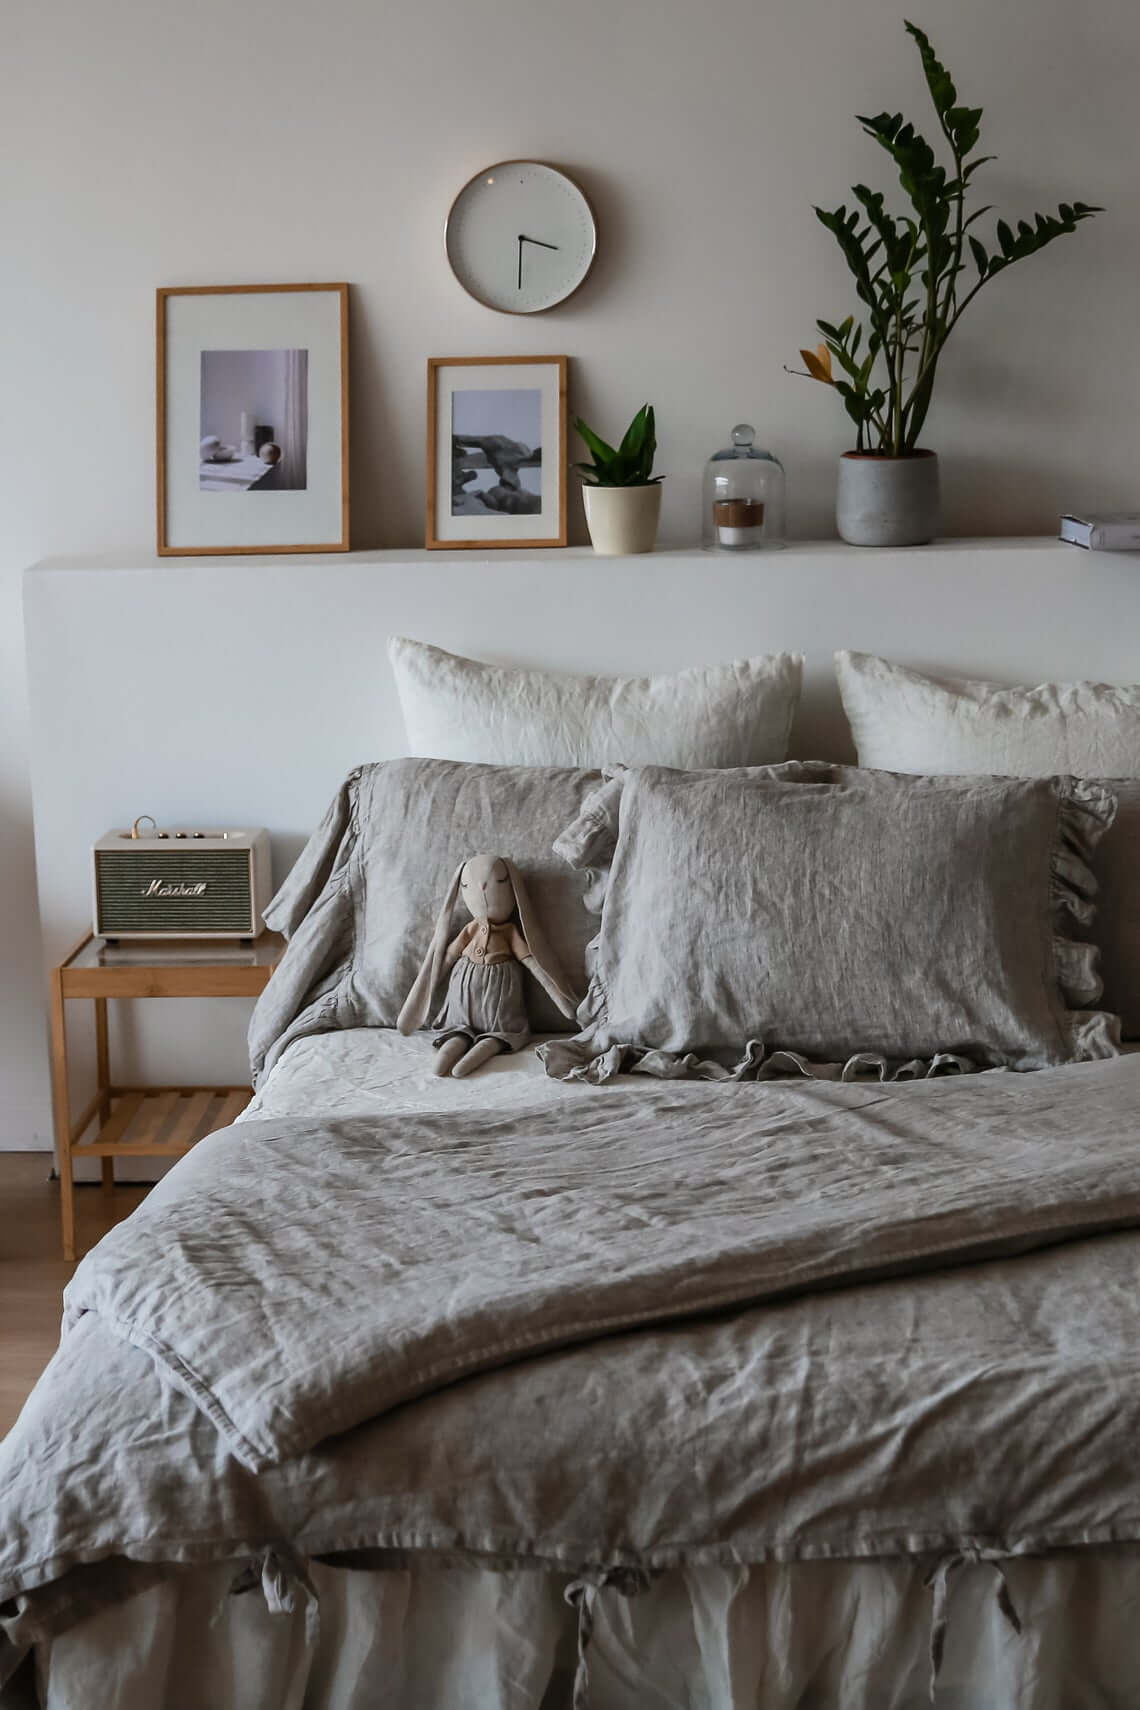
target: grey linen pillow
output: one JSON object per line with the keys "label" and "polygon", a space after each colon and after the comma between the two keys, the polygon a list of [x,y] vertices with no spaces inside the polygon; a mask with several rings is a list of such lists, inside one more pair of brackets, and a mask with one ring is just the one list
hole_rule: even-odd
{"label": "grey linen pillow", "polygon": [[837,679],[862,766],[923,775],[988,774],[1019,777],[1064,774],[1099,780],[1117,797],[1119,806],[1114,826],[1095,851],[1092,864],[1100,889],[1092,939],[1100,946],[1105,1007],[1121,1015],[1124,1038],[1140,1037],[1140,685],[1115,686],[1089,682],[1044,683],[1031,687],[1010,687],[985,681],[934,678],[869,654],[840,652],[835,655]]}
{"label": "grey linen pillow", "polygon": [[1098,883],[1097,912],[1091,935],[1100,948],[1100,969],[1104,983],[1104,1006],[1121,1014],[1123,1036],[1129,1040],[1140,1039],[1140,779],[1109,779],[1104,781],[1119,803],[1117,817],[1111,829],[1098,846],[1093,856],[1093,871]]}
{"label": "grey linen pillow", "polygon": [[689,774],[648,767],[604,781],[557,843],[563,857],[594,870],[610,865],[590,987],[579,1012],[579,1037],[545,1051],[549,1073],[577,1072],[609,1054],[611,1064],[652,1053],[667,1074],[669,1058],[739,1056],[751,1042],[827,1063],[866,1053],[895,1062],[952,1055],[976,1065],[1030,1069],[1117,1052],[1118,1019],[1094,1009],[1101,990],[1094,945],[1075,943],[1069,930],[1093,916],[1090,852],[1113,818],[1115,798],[1101,785],[1068,779],[915,778],[812,763]]}
{"label": "grey linen pillow", "polygon": [[[294,1037],[346,1027],[393,1027],[429,946],[437,915],[459,862],[481,850],[510,856],[519,867],[550,945],[578,995],[586,990],[585,948],[598,923],[582,903],[588,876],[571,869],[551,851],[555,835],[580,809],[601,780],[598,771],[478,765],[428,759],[403,759],[360,767],[349,776],[265,914],[266,923],[290,939],[282,962],[256,1008],[249,1033],[254,1079],[266,1071]],[[530,1024],[535,1034],[573,1030],[537,983],[524,976]],[[457,933],[468,917],[457,907],[452,927]]]}

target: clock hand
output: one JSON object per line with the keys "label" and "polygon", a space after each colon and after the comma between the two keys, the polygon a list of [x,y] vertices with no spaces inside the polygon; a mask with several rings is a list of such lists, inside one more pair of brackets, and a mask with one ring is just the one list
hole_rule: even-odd
{"label": "clock hand", "polygon": [[520,245],[525,242],[533,244],[553,250],[558,250],[560,246],[542,240],[538,240],[524,236],[520,236],[519,241]]}
{"label": "clock hand", "polygon": [[521,292],[522,286],[522,267],[523,251],[522,246],[525,240],[520,234],[517,241],[518,245],[518,270],[517,287]]}

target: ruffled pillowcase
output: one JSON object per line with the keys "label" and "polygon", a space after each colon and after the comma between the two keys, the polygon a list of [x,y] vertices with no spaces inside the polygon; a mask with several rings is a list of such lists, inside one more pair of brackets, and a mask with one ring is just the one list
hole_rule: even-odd
{"label": "ruffled pillowcase", "polygon": [[[580,813],[601,779],[598,771],[467,765],[447,761],[404,759],[363,766],[349,775],[283,886],[265,910],[266,923],[289,938],[287,952],[254,1011],[250,1029],[251,1064],[255,1080],[267,1071],[293,1039],[318,1032],[355,1027],[393,1027],[431,942],[434,922],[459,862],[480,851],[501,851],[513,857],[525,875],[530,899],[548,942],[576,992],[586,989],[585,948],[596,929],[596,918],[581,901],[586,881],[553,854],[550,845],[560,826]],[[569,1024],[542,989],[527,977],[526,1002],[535,1033],[566,1031]],[[451,929],[457,933],[469,917],[457,906]]]}
{"label": "ruffled pillowcase", "polygon": [[592,897],[605,902],[577,1038],[542,1048],[549,1074],[603,1080],[623,1066],[664,1074],[711,1072],[737,1058],[736,1072],[749,1072],[773,1052],[887,1073],[957,1060],[959,1066],[1031,1069],[1117,1054],[1119,1020],[1095,1007],[1101,992],[1095,948],[1071,936],[1094,915],[1090,852],[1113,820],[1116,800],[1105,786],[1071,779],[912,778],[814,763],[711,773],[648,768],[615,776],[591,796],[555,846],[570,865],[602,873]]}
{"label": "ruffled pillowcase", "polygon": [[1117,820],[1093,857],[1099,888],[1094,940],[1100,945],[1106,1007],[1121,1013],[1124,1038],[1140,1038],[1140,685],[1113,686],[1090,682],[1046,683],[1033,687],[1006,687],[983,681],[934,679],[869,654],[842,652],[835,655],[837,677],[862,766],[933,775],[986,773],[1020,777],[1068,773],[1105,782],[1118,799]]}

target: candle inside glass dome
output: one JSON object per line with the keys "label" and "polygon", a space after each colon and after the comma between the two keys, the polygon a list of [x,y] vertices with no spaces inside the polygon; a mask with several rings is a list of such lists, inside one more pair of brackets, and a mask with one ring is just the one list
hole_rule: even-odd
{"label": "candle inside glass dome", "polygon": [[703,498],[702,541],[707,550],[719,551],[761,551],[783,546],[784,470],[773,454],[754,445],[755,431],[750,425],[741,423],[732,430],[732,444],[715,453],[706,466]]}

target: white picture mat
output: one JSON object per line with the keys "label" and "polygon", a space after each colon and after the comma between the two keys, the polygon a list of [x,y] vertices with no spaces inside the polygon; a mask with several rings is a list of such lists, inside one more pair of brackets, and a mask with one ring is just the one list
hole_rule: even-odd
{"label": "white picture mat", "polygon": [[[341,370],[341,295],[339,290],[168,295],[165,300],[165,440],[166,546],[178,548],[247,547],[286,545],[339,545],[342,539]],[[304,490],[256,493],[203,491],[199,487],[201,360],[203,350],[308,349],[308,395],[307,486]]]}
{"label": "white picture mat", "polygon": [[[444,364],[435,369],[436,403],[435,484],[435,538],[440,541],[549,540],[556,544],[561,536],[560,496],[562,488],[561,472],[565,451],[562,441],[560,366],[552,363],[489,363],[485,365]],[[455,391],[510,391],[537,387],[541,392],[542,473],[541,512],[524,515],[490,514],[485,517],[451,514],[452,450],[452,401]]]}

